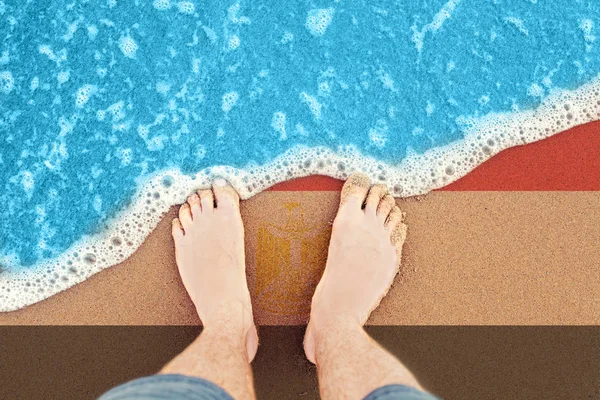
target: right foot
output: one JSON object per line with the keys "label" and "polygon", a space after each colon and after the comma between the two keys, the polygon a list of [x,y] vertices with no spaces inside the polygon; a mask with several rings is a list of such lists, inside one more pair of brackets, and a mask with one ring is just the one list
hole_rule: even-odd
{"label": "right foot", "polygon": [[172,234],[174,239],[177,265],[184,285],[194,304],[204,327],[230,333],[234,336],[240,336],[245,343],[249,362],[253,359],[257,351],[258,339],[253,319],[251,302],[246,279],[244,244],[244,231],[239,206],[239,197],[235,189],[219,178],[211,189],[200,190],[189,197],[187,202],[182,205],[179,212],[179,218],[173,219]]}
{"label": "right foot", "polygon": [[315,338],[321,331],[337,321],[351,321],[362,326],[387,293],[399,268],[401,251],[406,235],[406,226],[402,221],[402,213],[384,185],[371,186],[369,178],[361,174],[352,174],[342,188],[340,205],[333,227],[326,267],[312,300],[310,319],[304,341],[305,354],[311,362],[315,364]]}

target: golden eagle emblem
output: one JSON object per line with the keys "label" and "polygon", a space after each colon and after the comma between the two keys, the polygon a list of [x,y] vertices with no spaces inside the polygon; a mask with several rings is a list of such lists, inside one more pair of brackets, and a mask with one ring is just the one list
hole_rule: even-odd
{"label": "golden eagle emblem", "polygon": [[330,224],[325,224],[310,226],[306,223],[304,209],[300,204],[293,202],[285,202],[284,206],[287,213],[287,220],[283,226],[266,223],[258,227],[255,292],[257,301],[260,307],[269,312],[280,315],[309,315],[311,298],[324,269],[327,255],[327,250],[331,229]]}

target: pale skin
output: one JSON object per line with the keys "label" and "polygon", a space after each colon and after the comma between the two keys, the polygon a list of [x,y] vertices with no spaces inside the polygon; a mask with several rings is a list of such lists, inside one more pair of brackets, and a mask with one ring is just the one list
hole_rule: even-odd
{"label": "pale skin", "polygon": [[[304,345],[306,357],[317,366],[320,392],[323,399],[361,399],[377,388],[390,384],[401,384],[422,390],[417,380],[403,364],[369,337],[363,328],[372,310],[376,308],[389,289],[398,271],[402,247],[406,234],[401,212],[383,185],[371,185],[367,177],[354,173],[347,181],[342,190],[340,207],[334,223],[325,272],[314,294]],[[244,230],[239,208],[239,196],[225,181],[217,180],[212,188],[194,193],[180,209],[178,218],[173,220],[172,231],[175,243],[177,264],[185,287],[194,303],[204,327],[202,334],[185,350],[162,369],[160,373],[174,373],[203,378],[219,385],[236,399],[255,399],[250,363],[257,352],[258,340],[245,273]]]}

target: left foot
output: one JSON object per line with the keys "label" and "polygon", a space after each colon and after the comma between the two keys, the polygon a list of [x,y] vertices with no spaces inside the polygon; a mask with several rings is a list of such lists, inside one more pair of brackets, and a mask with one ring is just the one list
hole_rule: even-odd
{"label": "left foot", "polygon": [[172,232],[175,244],[177,265],[184,285],[194,304],[205,328],[217,327],[226,325],[228,329],[232,328],[245,337],[249,363],[253,359],[257,351],[258,339],[253,319],[251,302],[246,280],[244,242],[244,230],[239,207],[239,197],[236,190],[220,178],[213,185],[213,189],[200,190],[190,196],[180,209],[178,218],[173,219]]}

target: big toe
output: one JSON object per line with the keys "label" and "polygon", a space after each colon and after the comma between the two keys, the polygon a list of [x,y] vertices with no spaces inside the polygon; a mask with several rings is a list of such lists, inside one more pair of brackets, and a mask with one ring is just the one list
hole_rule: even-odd
{"label": "big toe", "polygon": [[371,185],[370,179],[365,175],[361,173],[353,173],[345,182],[341,192],[340,207],[346,204],[358,205],[361,208],[365,200]]}
{"label": "big toe", "polygon": [[215,201],[218,208],[226,209],[235,208],[239,208],[239,196],[235,189],[226,181],[220,178],[215,180],[212,187],[215,197]]}

